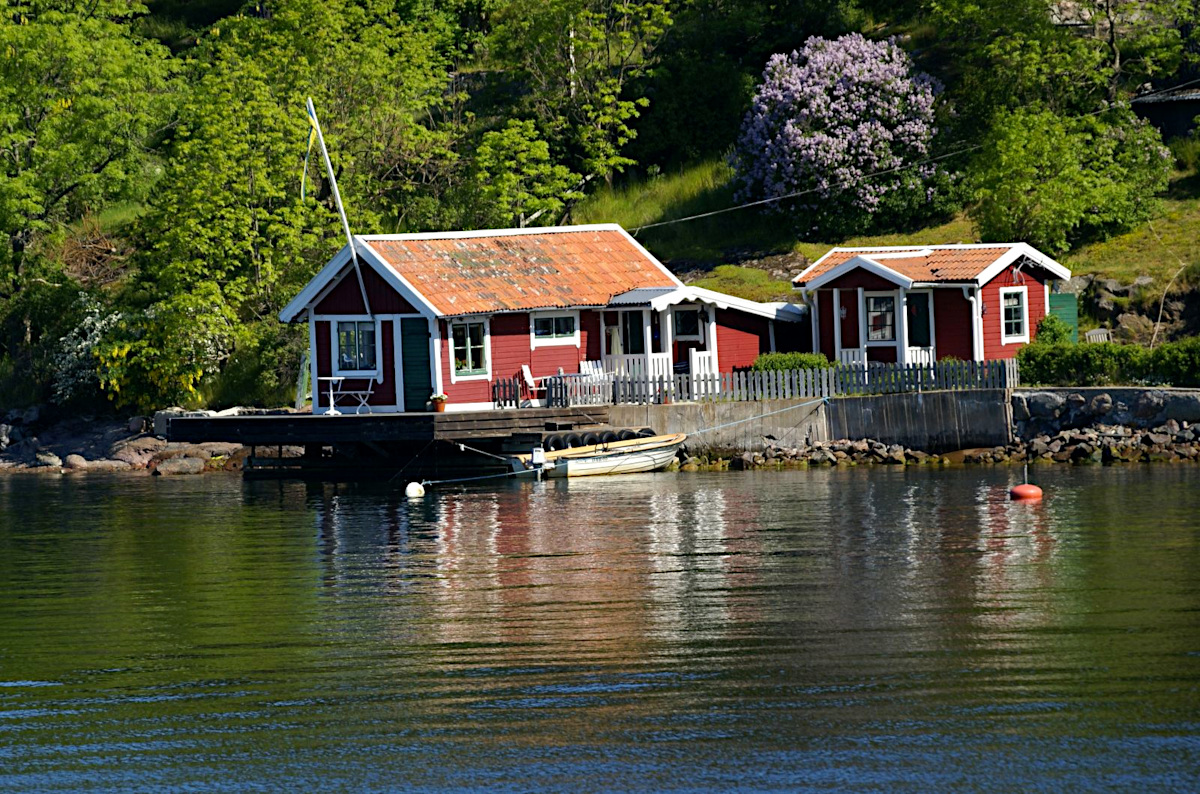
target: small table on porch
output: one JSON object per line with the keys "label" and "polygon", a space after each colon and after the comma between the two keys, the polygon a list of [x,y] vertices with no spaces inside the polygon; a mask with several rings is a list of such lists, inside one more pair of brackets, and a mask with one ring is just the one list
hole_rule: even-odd
{"label": "small table on porch", "polygon": [[328,382],[328,395],[329,403],[326,415],[338,416],[342,414],[336,409],[335,394],[335,386],[339,386],[346,379],[342,376],[322,376],[317,379],[319,383],[322,382]]}

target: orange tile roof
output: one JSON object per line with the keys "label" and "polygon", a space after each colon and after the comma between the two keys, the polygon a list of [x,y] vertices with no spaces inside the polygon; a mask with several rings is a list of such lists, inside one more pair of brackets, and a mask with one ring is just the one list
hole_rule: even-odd
{"label": "orange tile roof", "polygon": [[[970,248],[929,246],[920,248],[901,247],[864,250],[834,249],[821,259],[819,265],[804,273],[802,281],[797,278],[796,284],[802,284],[857,256],[863,256],[874,259],[875,255],[889,255],[875,260],[880,264],[918,282],[946,282],[971,281],[995,261],[1011,250],[1012,246],[1006,245]],[[906,250],[912,250],[914,255],[910,257],[892,257]]]}
{"label": "orange tile roof", "polygon": [[362,237],[380,256],[442,315],[606,305],[613,296],[638,287],[672,287],[680,284],[619,228],[551,232],[532,230],[518,234],[468,236],[462,235],[409,237],[401,239],[378,236]]}

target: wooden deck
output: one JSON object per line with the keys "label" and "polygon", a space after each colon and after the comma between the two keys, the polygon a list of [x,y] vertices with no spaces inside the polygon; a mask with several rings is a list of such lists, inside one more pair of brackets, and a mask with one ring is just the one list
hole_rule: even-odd
{"label": "wooden deck", "polygon": [[275,446],[407,443],[435,441],[502,440],[513,436],[607,426],[609,414],[607,405],[568,408],[532,408],[471,412],[345,415],[333,416],[301,414],[231,417],[179,417],[170,420],[167,433],[169,441],[197,443],[220,441],[253,446]]}

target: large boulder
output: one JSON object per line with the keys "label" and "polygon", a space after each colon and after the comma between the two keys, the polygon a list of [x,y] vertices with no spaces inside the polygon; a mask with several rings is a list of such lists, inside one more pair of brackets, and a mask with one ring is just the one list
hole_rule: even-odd
{"label": "large boulder", "polygon": [[1092,414],[1096,416],[1103,416],[1108,414],[1113,408],[1113,401],[1111,396],[1106,393],[1095,395],[1090,402],[1088,410]]}
{"label": "large boulder", "polygon": [[63,462],[64,468],[81,471],[88,469],[88,462],[83,456],[76,454],[68,454]]}
{"label": "large boulder", "polygon": [[121,460],[101,459],[88,462],[87,467],[88,472],[106,472],[129,471],[132,467],[128,462]]}
{"label": "large boulder", "polygon": [[42,467],[61,468],[63,464],[62,460],[55,454],[48,450],[40,450],[35,453],[35,466]]}
{"label": "large boulder", "polygon": [[1011,400],[1013,420],[1017,422],[1023,422],[1029,420],[1031,417],[1027,400],[1021,395],[1014,395]]}
{"label": "large boulder", "polygon": [[1150,390],[1140,394],[1134,404],[1133,409],[1134,416],[1140,419],[1151,420],[1158,416],[1163,410],[1165,401],[1163,392],[1159,390]]}
{"label": "large boulder", "polygon": [[167,442],[163,439],[152,436],[143,436],[134,438],[121,440],[113,444],[108,451],[111,459],[123,461],[135,468],[145,468],[150,462],[154,456],[166,448]]}
{"label": "large boulder", "polygon": [[155,470],[155,474],[162,476],[191,475],[200,474],[205,468],[205,462],[197,458],[185,457],[181,456],[162,461],[158,465]]}
{"label": "large boulder", "polygon": [[1062,396],[1053,392],[1037,392],[1027,396],[1028,409],[1031,416],[1041,418],[1054,418],[1061,414],[1065,401]]}

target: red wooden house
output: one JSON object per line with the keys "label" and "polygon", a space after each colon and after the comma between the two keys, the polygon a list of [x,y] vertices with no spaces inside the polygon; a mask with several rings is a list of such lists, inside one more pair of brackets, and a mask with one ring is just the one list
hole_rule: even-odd
{"label": "red wooden house", "polygon": [[1053,280],[1070,278],[1070,270],[1027,244],[971,244],[832,249],[792,281],[810,307],[814,348],[833,360],[852,365],[870,362],[930,363],[945,358],[976,361],[1013,358],[1020,347],[1031,340],[1040,321],[1048,312]]}
{"label": "red wooden house", "polygon": [[536,379],[560,373],[601,372],[663,376],[678,372],[726,372],[749,366],[760,352],[805,347],[808,327],[804,308],[788,303],[759,303],[684,285],[618,225],[599,225],[423,234],[354,236],[359,266],[354,266],[349,246],[339,252],[280,314],[281,321],[308,323],[314,413],[327,413],[331,394],[338,409],[355,407],[357,396],[373,412],[425,411],[433,393],[446,394],[448,411],[495,408],[494,384],[528,374]]}

